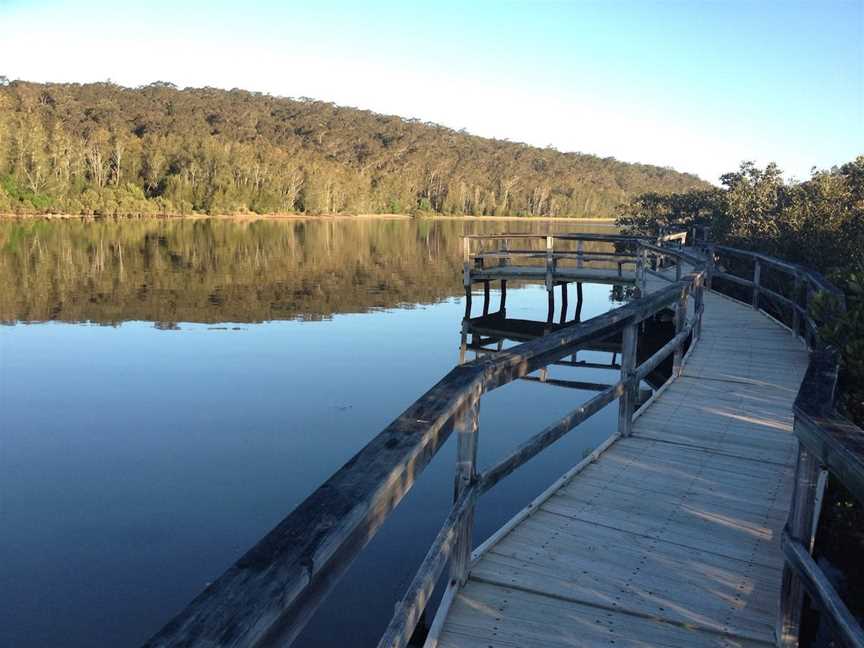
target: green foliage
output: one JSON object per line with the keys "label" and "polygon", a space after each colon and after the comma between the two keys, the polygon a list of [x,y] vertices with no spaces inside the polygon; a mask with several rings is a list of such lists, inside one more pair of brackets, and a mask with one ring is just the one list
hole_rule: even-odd
{"label": "green foliage", "polygon": [[820,329],[820,337],[828,344],[840,350],[842,361],[843,382],[846,396],[845,402],[846,408],[851,416],[864,424],[864,265],[857,268],[847,273],[838,272],[832,278],[843,291],[846,298],[846,308],[844,313],[835,300],[823,298],[816,300],[813,310],[818,321],[824,322]]}
{"label": "green foliage", "polygon": [[675,195],[660,196],[652,193],[637,196],[619,208],[619,223],[626,232],[655,233],[662,227],[672,225],[709,224],[714,240],[745,249],[755,250],[799,263],[828,275],[846,294],[846,314],[826,297],[815,301],[813,308],[816,319],[825,323],[820,333],[824,340],[842,351],[842,377],[847,411],[859,421],[864,422],[864,232],[864,155],[831,171],[817,171],[805,182],[785,183],[777,166],[771,163],[763,170],[748,162],[743,163],[738,171],[722,175],[723,189],[690,191]]}
{"label": "green foliage", "polygon": [[692,224],[705,224],[719,221],[725,212],[725,197],[722,191],[715,189],[692,189],[683,193],[661,194],[653,192],[638,195],[629,202],[618,206],[617,224],[626,232],[642,235],[655,235],[662,229],[678,226],[688,226]]}
{"label": "green foliage", "polygon": [[179,90],[170,84],[156,83],[133,90],[110,84],[37,84],[16,81],[0,86],[0,177],[12,179],[2,209],[20,213],[57,212],[99,215],[123,214],[243,213],[421,212],[484,215],[604,216],[621,201],[645,191],[667,193],[708,186],[694,176],[661,168],[477,137],[431,124],[308,100],[295,100],[239,91],[223,91],[210,88]]}

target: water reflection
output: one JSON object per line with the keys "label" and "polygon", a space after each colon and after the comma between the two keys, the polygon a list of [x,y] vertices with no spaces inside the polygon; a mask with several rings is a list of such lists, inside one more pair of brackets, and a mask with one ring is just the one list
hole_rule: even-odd
{"label": "water reflection", "polygon": [[[542,223],[430,221],[253,222],[141,220],[137,221],[0,221],[0,319],[13,325],[0,327],[0,587],[0,646],[126,646],[143,642],[457,362],[465,304],[462,280],[461,232],[546,231]],[[446,446],[296,644],[317,647],[374,645],[451,504],[454,452]],[[480,464],[487,467],[544,426],[566,414],[592,393],[519,381],[484,396],[481,426]],[[616,411],[602,412],[486,496],[478,512],[477,538],[486,536],[614,430]],[[503,320],[546,322],[546,289],[510,282]],[[555,367],[555,379],[603,383],[617,381],[618,371],[589,365],[610,362],[611,352],[584,350],[575,358],[585,366]],[[580,318],[587,319],[614,307],[608,286],[585,285]],[[573,321],[578,301],[572,286],[565,321]],[[508,322],[502,349],[520,340]],[[556,231],[573,229],[573,223],[560,223]]]}
{"label": "water reflection", "polygon": [[[562,282],[557,285],[561,311],[555,311],[555,291],[547,291],[548,310],[546,320],[511,317],[507,314],[506,303],[508,286],[506,281],[502,281],[497,293],[486,287],[483,294],[481,314],[472,316],[470,301],[466,301],[466,311],[461,324],[459,364],[486,356],[493,356],[523,342],[535,339],[580,323],[584,300],[584,288],[581,282],[568,283]],[[620,371],[621,367],[619,360],[622,344],[621,332],[585,342],[569,356],[536,371],[536,375],[523,376],[521,380],[550,386],[597,392],[610,388],[615,381],[610,379],[610,371]],[[621,305],[631,292],[624,286],[620,285],[612,287],[610,297],[613,307]],[[642,389],[639,394],[639,403],[649,398],[652,390]],[[568,307],[570,291],[575,292],[576,300],[572,313]],[[606,379],[600,382],[592,376],[592,372],[587,370],[601,370],[599,375]],[[497,298],[498,310],[489,312]]]}
{"label": "water reflection", "polygon": [[[153,321],[168,329],[178,322],[255,322],[292,319],[319,320],[341,313],[354,313],[437,301],[460,294],[461,234],[508,231],[540,233],[571,230],[574,223],[498,222],[443,220],[278,221],[184,220],[147,219],[85,221],[77,220],[0,220],[0,320],[7,322],[65,321],[116,324],[126,321]],[[583,226],[591,231],[605,231],[603,226]]]}

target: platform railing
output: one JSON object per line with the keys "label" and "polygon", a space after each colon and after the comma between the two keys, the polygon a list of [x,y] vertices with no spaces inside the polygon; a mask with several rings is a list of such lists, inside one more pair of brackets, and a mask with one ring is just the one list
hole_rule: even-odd
{"label": "platform railing", "polygon": [[[788,519],[781,540],[785,561],[775,634],[779,647],[793,648],[799,645],[802,614],[806,595],[824,615],[841,646],[864,648],[864,631],[813,557],[824,492],[829,474],[840,482],[860,502],[864,503],[864,431],[837,412],[835,404],[839,359],[836,350],[824,346],[819,337],[819,323],[815,320],[811,306],[817,297],[833,301],[835,309],[844,310],[845,304],[843,293],[818,273],[807,268],[766,255],[725,246],[706,244],[710,265],[717,264],[713,272],[714,288],[724,280],[743,288],[743,293],[729,295],[772,317],[803,342],[811,352],[808,368],[795,400],[793,430],[799,442],[792,501]],[[769,287],[766,281],[766,269],[782,278]],[[741,271],[750,268],[750,277],[741,276]]]}
{"label": "platform railing", "polygon": [[[576,268],[583,268],[587,264],[617,265],[617,275],[625,282],[623,271],[625,265],[634,266],[637,284],[643,276],[642,270],[644,257],[635,251],[640,239],[630,236],[599,234],[517,234],[463,235],[463,282],[468,295],[477,275],[496,267],[512,266],[519,260],[543,260],[544,277],[547,290],[552,291],[561,261],[574,262]],[[609,251],[586,250],[585,243],[610,244],[617,248]],[[488,290],[489,279],[481,279]],[[534,250],[530,248],[531,242],[535,244]],[[513,248],[514,243],[521,246]],[[560,244],[569,244],[563,248]]]}
{"label": "platform railing", "polygon": [[[147,646],[243,646],[290,645],[357,555],[373,537],[453,431],[458,436],[453,505],[380,640],[379,648],[400,648],[407,645],[439,579],[449,563],[448,581],[441,605],[446,607],[468,576],[473,544],[473,517],[479,498],[512,472],[616,399],[619,403],[617,431],[583,463],[592,460],[616,439],[631,434],[640,381],[671,355],[675,356],[672,380],[680,373],[687,341],[693,349],[700,330],[706,270],[701,263],[677,281],[607,313],[487,357],[457,366],[370,442],[151,639]],[[573,354],[583,344],[621,332],[622,342],[620,380],[533,436],[487,470],[478,470],[477,453],[480,436],[480,407],[482,395]],[[637,364],[637,330],[641,322],[670,307],[676,311],[674,337],[643,363]],[[681,251],[663,250],[670,255],[684,262]],[[688,299],[693,301],[692,317],[687,319]]]}

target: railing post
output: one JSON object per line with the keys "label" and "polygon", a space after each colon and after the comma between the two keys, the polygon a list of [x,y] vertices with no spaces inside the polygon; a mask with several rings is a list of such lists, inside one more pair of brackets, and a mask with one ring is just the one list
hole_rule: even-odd
{"label": "railing post", "polygon": [[706,280],[705,285],[710,290],[712,286],[712,280],[715,269],[714,246],[708,244],[707,249]]}
{"label": "railing post", "polygon": [[472,307],[471,282],[471,272],[470,261],[471,259],[470,240],[467,236],[463,236],[463,281],[465,293],[465,319],[470,319]]}
{"label": "railing post", "polygon": [[759,310],[759,301],[761,269],[761,265],[758,259],[755,260],[753,279],[753,284],[752,305],[754,309]]}
{"label": "railing post", "polygon": [[582,269],[583,265],[584,245],[584,241],[580,239],[577,242],[577,267]]}
{"label": "railing post", "polygon": [[695,344],[701,337],[701,332],[702,320],[704,309],[704,283],[701,277],[695,281],[694,308],[694,323],[691,344]]}
{"label": "railing post", "polygon": [[638,269],[637,275],[640,285],[641,293],[644,297],[647,284],[648,253],[647,248],[640,246],[638,254],[639,254],[638,264],[637,271]]}
{"label": "railing post", "polygon": [[[791,507],[786,527],[791,539],[800,542],[809,550],[815,521],[814,518],[819,477],[819,466],[814,456],[805,450],[800,444],[796,466]],[[784,563],[776,633],[779,648],[797,648],[799,644],[800,627],[805,591],[802,583],[790,567]],[[795,426],[799,425],[796,418]]]}
{"label": "railing post", "polygon": [[[463,492],[477,479],[476,465],[479,429],[479,412],[481,389],[478,385],[457,414],[454,423],[457,440],[457,459],[454,489],[454,502],[458,501]],[[457,538],[452,555],[450,571],[450,579],[453,584],[464,585],[467,579],[472,545],[475,506],[473,503],[465,514],[457,529]]]}
{"label": "railing post", "polygon": [[553,274],[554,270],[553,263],[553,237],[548,235],[546,236],[546,271],[545,282],[547,291],[551,291],[553,288]]}
{"label": "railing post", "polygon": [[[676,336],[683,331],[686,323],[686,318],[688,298],[687,291],[683,291],[676,305],[674,323]],[[683,354],[684,354],[683,343],[675,349],[673,359],[673,369],[672,376],[676,378],[681,375]]]}
{"label": "railing post", "polygon": [[621,380],[623,384],[623,392],[619,400],[619,411],[618,432],[623,437],[629,436],[632,431],[632,420],[637,396],[638,382],[635,377],[635,372],[637,349],[637,338],[638,324],[634,321],[626,325],[622,332],[621,371]]}

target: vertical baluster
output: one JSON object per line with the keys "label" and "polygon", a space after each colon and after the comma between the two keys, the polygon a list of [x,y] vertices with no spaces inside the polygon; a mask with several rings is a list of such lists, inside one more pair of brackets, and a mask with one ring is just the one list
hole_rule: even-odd
{"label": "vertical baluster", "polygon": [[491,299],[490,294],[490,281],[488,280],[483,281],[484,292],[483,315],[484,316],[488,315],[490,304]]}
{"label": "vertical baluster", "polygon": [[560,315],[560,323],[565,324],[568,307],[568,282],[558,282],[561,287],[562,299]]}
{"label": "vertical baluster", "polygon": [[641,290],[643,296],[646,290],[647,284],[648,255],[648,249],[643,247],[641,251],[642,257]]}
{"label": "vertical baluster", "polygon": [[703,278],[698,278],[695,283],[694,306],[695,317],[691,344],[695,344],[700,339],[701,335],[702,320],[704,309],[704,287]]}
{"label": "vertical baluster", "polygon": [[[479,385],[473,392],[457,414],[454,423],[454,427],[457,437],[457,459],[454,492],[454,502],[458,500],[464,491],[476,481],[477,475],[476,465],[479,429],[479,411],[481,391]],[[456,540],[451,560],[450,575],[451,582],[462,586],[467,580],[472,544],[475,505],[471,504],[459,525]]]}
{"label": "vertical baluster", "polygon": [[546,236],[546,271],[545,282],[547,291],[552,291],[553,287],[553,274],[554,270],[553,263],[553,236]]}
{"label": "vertical baluster", "polygon": [[707,252],[706,281],[706,287],[710,290],[712,285],[712,281],[715,270],[715,253],[713,245],[708,245]]}
{"label": "vertical baluster", "polygon": [[471,315],[472,300],[471,295],[471,269],[470,265],[471,257],[471,247],[470,238],[463,236],[463,281],[466,299],[465,306],[465,318],[469,319]]}
{"label": "vertical baluster", "polygon": [[619,414],[618,429],[620,436],[630,436],[632,429],[632,420],[637,396],[638,384],[634,374],[636,362],[637,344],[637,325],[635,321],[626,325],[622,332],[621,371],[621,379],[624,386],[623,393],[619,400]]}
{"label": "vertical baluster", "polygon": [[577,242],[577,255],[578,253],[577,262],[577,267],[582,269],[583,265],[584,245],[584,241],[580,239]]}
{"label": "vertical baluster", "polygon": [[468,330],[468,319],[463,319],[461,329],[460,349],[459,356],[459,363],[460,365],[465,363],[467,350]]}

